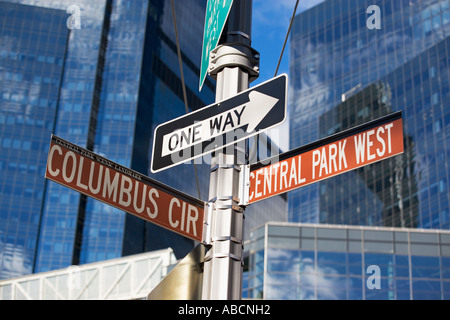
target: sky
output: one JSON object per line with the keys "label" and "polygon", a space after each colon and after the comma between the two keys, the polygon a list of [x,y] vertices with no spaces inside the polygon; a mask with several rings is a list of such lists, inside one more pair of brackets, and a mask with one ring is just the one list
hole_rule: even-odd
{"label": "sky", "polygon": [[[275,1],[263,0],[253,0],[252,47],[256,50],[260,52],[261,59],[260,64],[260,77],[252,85],[266,81],[274,77],[278,62],[289,26],[290,21],[296,4],[296,0],[279,0]],[[306,10],[324,1],[325,0],[300,0],[296,14]],[[289,45],[289,41],[284,51],[278,74],[288,73]]]}
{"label": "sky", "polygon": [[[274,77],[283,46],[289,26],[290,21],[296,5],[296,0],[278,0],[274,1],[264,0],[253,0],[252,33],[252,47],[260,53],[260,75],[258,79],[251,83],[251,87],[257,85]],[[267,132],[268,136],[272,138],[274,142],[278,144],[282,151],[284,152],[289,150],[289,133],[289,118],[283,124]],[[285,73],[289,75],[289,40],[285,48],[277,75]],[[324,1],[325,0],[300,0],[297,9],[296,14],[300,13]]]}

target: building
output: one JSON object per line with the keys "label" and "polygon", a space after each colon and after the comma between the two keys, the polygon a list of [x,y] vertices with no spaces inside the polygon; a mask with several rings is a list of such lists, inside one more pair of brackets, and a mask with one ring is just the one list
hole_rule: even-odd
{"label": "building", "polygon": [[247,276],[248,290],[244,292],[247,298],[293,300],[444,300],[450,299],[450,230],[441,230],[313,224],[291,223],[269,223],[254,230],[251,242],[247,245],[250,249],[249,264],[250,271]]}
{"label": "building", "polygon": [[[1,0],[0,5],[0,124],[0,280],[38,273],[171,247],[179,260],[195,246],[192,241],[45,179],[44,176],[51,134],[93,151],[113,161],[142,173],[170,186],[205,201],[208,196],[210,166],[206,163],[197,166],[199,183],[197,187],[194,165],[183,165],[155,174],[149,174],[153,133],[156,126],[186,113],[178,59],[171,0],[123,1],[114,0],[78,1],[75,6],[71,0]],[[189,110],[194,110],[213,103],[215,98],[215,83],[208,77],[200,93],[198,82],[206,0],[175,1],[175,7]],[[247,239],[251,229],[267,221],[269,215],[257,213],[261,208],[270,213],[270,219],[286,221],[286,199],[278,196],[267,211],[267,204],[246,211]]]}
{"label": "building", "polygon": [[[173,58],[162,50],[173,52],[174,41],[162,31],[163,22],[167,29],[171,18],[162,1],[132,3],[107,1],[81,2],[73,8],[71,1],[43,1],[39,3],[23,1],[2,2],[2,55],[8,55],[2,61],[2,93],[1,110],[3,122],[2,143],[2,187],[1,276],[8,277],[58,268],[63,266],[116,257],[131,251],[136,252],[143,250],[143,224],[131,234],[124,229],[134,227],[125,214],[99,204],[77,193],[42,179],[50,133],[54,133],[84,147],[106,155],[115,161],[142,171],[149,156],[148,151],[150,126],[139,124],[135,119],[144,116],[152,123],[151,112],[158,113],[153,107],[161,98],[154,98],[155,86],[168,83],[166,98],[171,92],[173,112],[177,110],[175,75],[167,65],[159,61],[159,57]],[[147,156],[142,159],[132,153],[147,152]],[[178,248],[185,248],[190,244],[186,243]],[[142,139],[135,142],[134,135]]]}
{"label": "building", "polygon": [[[450,109],[446,107],[448,100],[448,61],[447,40],[450,30],[450,10],[448,1],[374,1],[380,11],[381,29],[372,28],[368,22],[372,16],[366,9],[374,3],[370,1],[350,1],[338,0],[325,2],[297,16],[294,22],[291,40],[290,72],[291,76],[291,147],[298,147],[338,131],[376,118],[389,112],[403,110],[405,143],[409,158],[400,157],[402,172],[389,168],[390,164],[379,164],[310,186],[289,194],[289,220],[295,222],[341,223],[337,217],[350,208],[354,209],[367,198],[367,189],[376,188],[375,202],[379,200],[379,195],[395,187],[395,175],[403,174],[403,193],[401,203],[395,204],[403,207],[403,220],[392,218],[399,209],[394,209],[394,197],[386,203],[386,198],[372,205],[374,209],[383,211],[383,217],[372,220],[366,218],[375,213],[369,210],[362,214],[368,216],[357,220],[341,219],[343,223],[449,229],[449,201],[448,184],[449,178],[448,137]],[[384,98],[389,105],[377,110],[376,92],[369,88],[378,82],[386,93]],[[361,177],[369,169],[377,180],[369,185],[364,180],[356,179],[359,186],[366,184],[364,188],[354,188],[355,177]],[[324,194],[336,204],[333,214],[321,206]],[[356,202],[351,205],[346,199],[348,194],[354,194]],[[332,181],[339,181],[330,191]],[[367,99],[370,89],[374,97]]]}
{"label": "building", "polygon": [[[449,58],[450,12],[449,1],[394,1],[390,0],[370,1],[328,0],[298,15],[293,24],[290,45],[290,142],[291,148],[299,147],[341,131],[397,111],[403,111],[404,141],[405,152],[401,155],[301,188],[288,194],[288,220],[292,226],[270,224],[253,232],[248,277],[248,296],[253,298],[282,299],[449,299],[448,258],[449,200],[449,151],[450,110],[447,106],[449,102]],[[381,289],[371,290],[366,272],[371,264],[380,268]]]}
{"label": "building", "polygon": [[[348,182],[348,177],[340,177],[323,181],[320,187],[320,221],[325,221],[332,224],[371,225],[416,228],[419,223],[419,213],[418,185],[414,171],[417,163],[415,150],[412,146],[413,140],[410,136],[404,136],[404,153],[400,155],[361,168],[349,174],[353,187],[346,185],[346,196],[339,196],[342,191],[342,185]],[[392,113],[391,89],[388,82],[380,81],[369,86],[319,117],[320,135],[330,135]]]}
{"label": "building", "polygon": [[[131,216],[43,179],[50,134],[55,134],[123,165],[147,174],[150,155],[151,136],[154,128],[159,122],[185,113],[180,81],[171,7],[169,1],[151,1],[125,2],[107,0],[95,2],[82,1],[73,6],[71,1],[1,1],[2,11],[9,18],[2,21],[2,52],[8,52],[8,59],[1,62],[3,70],[1,112],[8,126],[3,126],[2,176],[2,218],[0,273],[2,278],[55,269],[70,265],[98,261],[156,249],[167,248],[172,240],[175,254],[188,252],[191,242],[139,221]],[[207,82],[204,91],[195,94],[197,79],[196,56],[201,49],[201,42],[196,35],[203,27],[201,22],[204,11],[204,1],[193,1],[176,8],[179,23],[191,25],[181,32],[184,60],[189,106],[201,107],[214,100],[214,87],[211,81]],[[173,171],[171,175],[187,177],[175,186],[189,192],[196,190],[187,181],[194,181],[194,171],[188,165]],[[157,178],[167,183],[173,183],[169,173]],[[20,176],[26,176],[35,183],[22,182]],[[20,155],[10,150],[24,149]]]}
{"label": "building", "polygon": [[[1,143],[0,164],[1,176],[0,199],[1,210],[0,253],[0,273],[2,278],[30,273],[34,260],[44,195],[45,181],[36,177],[41,174],[46,162],[44,143],[54,128],[57,114],[57,103],[61,92],[69,33],[67,28],[56,27],[65,24],[67,18],[65,12],[49,8],[26,6],[13,3],[0,2],[0,12],[2,24],[0,28],[0,76],[1,90],[0,103]],[[36,41],[38,35],[40,35],[40,41]]]}

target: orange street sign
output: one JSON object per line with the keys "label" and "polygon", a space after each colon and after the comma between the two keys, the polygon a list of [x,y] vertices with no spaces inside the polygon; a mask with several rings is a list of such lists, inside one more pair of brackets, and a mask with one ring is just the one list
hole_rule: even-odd
{"label": "orange street sign", "polygon": [[247,202],[249,204],[323,180],[373,163],[402,153],[404,152],[402,117],[401,111],[390,115],[342,132],[297,149],[292,150],[276,157],[265,160],[266,165],[259,163],[250,166],[248,197]]}
{"label": "orange street sign", "polygon": [[202,242],[203,234],[205,203],[192,197],[132,170],[122,166],[85,149],[52,135],[48,157],[45,177],[55,182],[129,213],[194,240]]}

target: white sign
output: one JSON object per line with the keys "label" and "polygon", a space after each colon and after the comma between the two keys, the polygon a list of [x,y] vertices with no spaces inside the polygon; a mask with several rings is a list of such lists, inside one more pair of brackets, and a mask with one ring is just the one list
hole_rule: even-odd
{"label": "white sign", "polygon": [[208,119],[198,122],[190,126],[180,129],[168,134],[164,135],[162,149],[162,156],[166,156],[179,151],[183,149],[233,131],[238,128],[245,127],[247,133],[253,132],[258,124],[265,118],[279,100],[256,91],[252,91],[249,95],[249,102],[227,111],[221,113]]}
{"label": "white sign", "polygon": [[151,169],[154,173],[234,144],[283,123],[286,117],[287,101],[287,75],[283,74],[226,100],[219,102],[160,125],[155,129]]}

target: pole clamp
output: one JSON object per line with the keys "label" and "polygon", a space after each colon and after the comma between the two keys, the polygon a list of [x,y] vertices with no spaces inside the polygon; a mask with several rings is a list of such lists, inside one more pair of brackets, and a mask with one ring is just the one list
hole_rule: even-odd
{"label": "pole clamp", "polygon": [[206,246],[210,246],[212,243],[211,235],[212,221],[213,210],[214,208],[214,203],[210,202],[206,202],[208,203],[205,203],[203,227],[202,244]]}
{"label": "pole clamp", "polygon": [[259,76],[259,65],[260,57],[259,52],[251,47],[241,43],[229,43],[224,45],[220,45],[211,51],[209,69],[209,74],[213,79],[217,79],[217,75],[224,67],[239,67],[246,71],[249,75],[249,82],[256,80]]}
{"label": "pole clamp", "polygon": [[250,165],[242,165],[241,168],[239,179],[239,200],[240,198],[239,206],[243,207],[247,206],[249,202],[250,176]]}
{"label": "pole clamp", "polygon": [[213,254],[209,254],[211,255],[206,254],[205,259],[204,261],[206,262],[216,258],[229,258],[233,260],[238,261],[242,263],[242,257],[231,253],[217,253]]}

